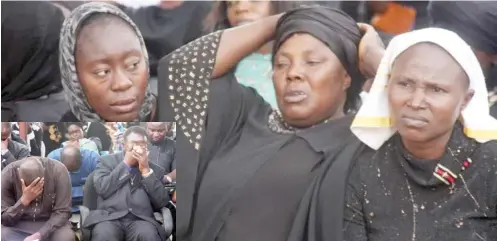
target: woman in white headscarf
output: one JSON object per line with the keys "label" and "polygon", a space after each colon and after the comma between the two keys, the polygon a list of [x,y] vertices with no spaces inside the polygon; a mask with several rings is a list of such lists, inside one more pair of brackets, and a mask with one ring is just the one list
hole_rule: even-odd
{"label": "woman in white headscarf", "polygon": [[378,152],[371,159],[360,160],[352,170],[346,195],[344,240],[359,241],[367,240],[371,241],[408,240],[416,241],[435,240],[497,240],[497,121],[489,115],[487,92],[483,73],[470,47],[457,35],[450,31],[437,28],[428,28],[400,35],[394,38],[388,47],[380,65],[367,101],[360,109],[351,127],[353,133],[363,142]]}

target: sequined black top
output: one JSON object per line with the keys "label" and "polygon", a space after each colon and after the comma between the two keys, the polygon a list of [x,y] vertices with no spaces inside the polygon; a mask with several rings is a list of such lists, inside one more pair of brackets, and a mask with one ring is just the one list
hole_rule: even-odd
{"label": "sequined black top", "polygon": [[382,146],[372,159],[360,161],[353,170],[349,180],[346,206],[345,241],[446,241],[490,241],[497,240],[497,140],[481,144],[464,136],[462,129],[458,124],[452,135],[446,152],[440,160],[420,160],[415,158],[406,151],[401,142],[399,136],[395,136]]}
{"label": "sequined black top", "polygon": [[177,181],[178,195],[181,205],[177,214],[177,235],[180,240],[209,241],[219,240],[254,241],[286,241],[301,201],[321,164],[328,157],[329,149],[339,149],[351,135],[349,128],[352,118],[348,117],[326,123],[322,123],[312,128],[297,130],[285,127],[278,115],[255,90],[240,85],[231,72],[215,80],[209,79],[214,65],[221,32],[217,32],[203,37],[179,49],[161,61],[159,73],[160,82],[167,82],[167,100],[162,100],[161,104],[169,103],[168,112],[178,124],[177,141],[177,169],[180,174]]}

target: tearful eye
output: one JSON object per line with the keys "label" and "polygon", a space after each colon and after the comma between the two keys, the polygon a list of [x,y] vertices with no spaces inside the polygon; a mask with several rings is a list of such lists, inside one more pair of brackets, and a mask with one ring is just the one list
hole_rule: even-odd
{"label": "tearful eye", "polygon": [[100,71],[96,71],[95,74],[97,76],[103,78],[107,76],[110,72],[110,70],[98,70]]}
{"label": "tearful eye", "polygon": [[126,68],[127,69],[132,71],[133,70],[137,69],[138,65],[139,65],[140,61],[136,61],[138,62],[134,62],[132,63],[127,65]]}

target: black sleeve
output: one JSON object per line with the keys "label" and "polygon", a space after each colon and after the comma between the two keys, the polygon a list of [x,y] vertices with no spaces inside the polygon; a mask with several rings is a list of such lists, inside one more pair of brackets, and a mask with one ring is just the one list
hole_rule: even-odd
{"label": "black sleeve", "polygon": [[211,80],[211,76],[215,63],[216,55],[222,32],[218,31],[202,37],[184,46],[162,59],[159,68],[159,82],[166,86],[159,86],[160,90],[166,89],[166,94],[160,94],[160,103],[166,106],[162,111],[159,106],[159,117],[161,121],[171,121],[172,117],[178,125],[178,131],[182,131],[195,150],[199,150],[207,132],[211,136],[206,139],[215,139],[218,143],[232,136],[241,129],[244,124],[249,112],[255,104],[264,103],[261,97],[252,89],[242,87],[236,80],[233,73],[229,73],[215,80]]}
{"label": "black sleeve", "polygon": [[349,176],[346,190],[345,195],[344,226],[344,241],[368,241],[366,222],[363,209],[363,202],[362,197],[364,197],[363,191],[364,190],[360,175],[360,168],[361,158],[353,168]]}

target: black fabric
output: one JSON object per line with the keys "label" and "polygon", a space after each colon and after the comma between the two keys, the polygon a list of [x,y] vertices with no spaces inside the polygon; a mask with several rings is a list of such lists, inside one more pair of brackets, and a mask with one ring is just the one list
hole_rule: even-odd
{"label": "black fabric", "polygon": [[[327,220],[338,221],[333,225],[340,226],[342,216],[334,216],[332,212],[322,212],[321,207],[336,205],[329,200],[330,176],[337,172],[328,172],[337,159],[339,153],[349,144],[354,145],[349,152],[362,153],[363,145],[354,137],[349,128],[353,116],[348,116],[293,133],[281,134],[271,131],[269,127],[271,108],[253,89],[242,86],[236,80],[232,72],[208,82],[211,72],[201,70],[212,70],[220,33],[214,33],[199,39],[176,51],[162,60],[159,69],[159,88],[166,90],[166,94],[159,97],[164,104],[160,116],[178,122],[177,141],[177,160],[189,160],[178,162],[178,198],[184,208],[178,209],[177,236],[179,240],[198,241],[231,240],[297,240],[321,241],[332,240],[338,234],[327,232]],[[353,162],[355,156],[349,156],[341,160],[345,166]],[[341,172],[336,178],[346,179],[346,172]],[[197,105],[199,99],[205,100],[206,104]],[[195,140],[201,140],[200,148],[196,147]],[[283,211],[285,215],[267,215]],[[183,95],[180,89],[192,90]],[[189,64],[195,58],[198,65]],[[198,130],[199,125],[205,126],[205,130]],[[190,78],[194,74],[196,83]],[[272,210],[278,206],[281,210]],[[321,182],[326,184],[316,185]]]}
{"label": "black fabric", "polygon": [[[290,37],[296,33],[306,33],[311,35],[318,39],[328,46],[340,61],[355,84],[351,85],[347,90],[348,96],[358,96],[359,93],[365,80],[358,68],[358,47],[361,37],[361,33],[355,21],[348,15],[340,10],[327,7],[322,6],[318,7],[305,7],[289,11],[279,19],[276,30],[272,56],[273,60],[280,46]],[[344,109],[347,110],[357,107],[347,101]]]}
{"label": "black fabric", "polygon": [[148,144],[149,156],[149,162],[154,163],[163,168],[166,174],[171,172],[176,169],[176,162],[175,157],[176,145],[175,141],[168,138],[165,138],[163,141],[155,144],[150,143]]}
{"label": "black fabric", "polygon": [[102,151],[109,151],[112,143],[112,140],[104,123],[98,122],[93,122],[91,123],[90,123],[86,132],[86,135],[88,138],[93,137],[97,137],[100,139],[102,147]]}
{"label": "black fabric", "polygon": [[430,16],[432,21],[432,25],[454,31],[471,46],[481,51],[491,54],[497,54],[497,2],[493,1],[431,1],[428,7]]}
{"label": "black fabric", "polygon": [[[345,213],[345,241],[384,241],[413,240],[417,241],[434,240],[448,241],[457,240],[473,241],[486,240],[497,240],[497,142],[478,143],[464,135],[461,127],[457,126],[454,130],[444,153],[440,159],[424,160],[409,155],[398,141],[398,135],[391,138],[370,159],[360,159],[351,173],[346,194],[347,203]],[[446,168],[457,176],[452,185],[434,179],[434,173],[439,168]],[[472,160],[467,167],[463,168],[466,160]]]}
{"label": "black fabric", "polygon": [[63,14],[57,7],[47,2],[9,1],[2,1],[1,5],[2,42],[2,98],[2,121],[12,121],[17,119],[16,111],[13,107],[13,102],[18,101],[36,99],[49,94],[62,91],[58,61],[59,37],[62,24],[64,20]]}
{"label": "black fabric", "polygon": [[211,2],[207,1],[186,1],[180,6],[173,9],[166,9],[156,6],[144,7],[136,9],[122,7],[123,11],[133,20],[139,29],[144,39],[149,55],[150,76],[157,76],[157,69],[159,60],[164,56],[170,53],[176,49],[201,36],[202,32],[202,22],[210,9]]}
{"label": "black fabric", "polygon": [[[62,117],[59,122],[81,122],[77,118],[73,113],[72,111],[67,111]],[[151,114],[146,118],[151,121],[158,121],[158,115],[155,115],[154,119],[152,120],[150,120],[152,114]]]}

